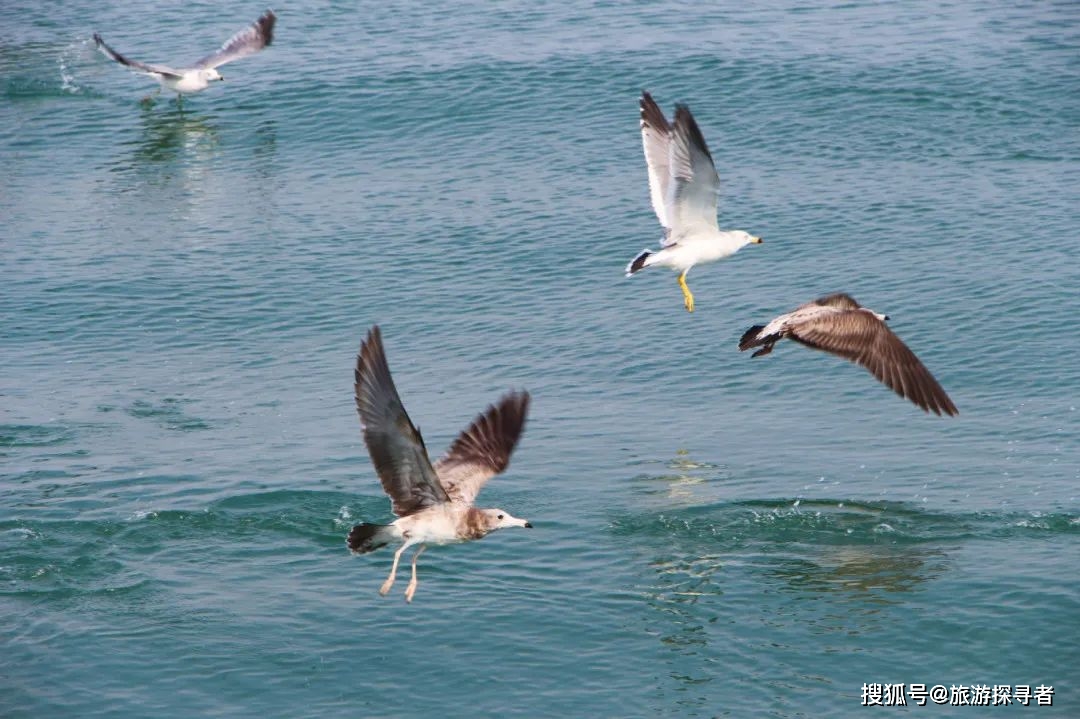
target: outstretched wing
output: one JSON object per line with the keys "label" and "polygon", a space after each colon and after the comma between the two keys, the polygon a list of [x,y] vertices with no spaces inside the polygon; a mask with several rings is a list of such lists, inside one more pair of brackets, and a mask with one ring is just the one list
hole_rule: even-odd
{"label": "outstretched wing", "polygon": [[435,471],[443,487],[454,502],[472,504],[479,492],[489,479],[505,470],[523,429],[530,400],[528,392],[512,392],[503,396],[497,404],[490,407],[459,435],[447,452],[435,465]]}
{"label": "outstretched wing", "polygon": [[651,202],[658,219],[669,235],[672,225],[671,210],[669,203],[672,196],[669,189],[671,182],[669,166],[669,145],[672,128],[662,111],[649,93],[643,90],[640,102],[640,123],[644,153],[647,165]]}
{"label": "outstretched wing", "polygon": [[114,61],[127,67],[133,71],[143,74],[167,77],[178,79],[182,77],[181,73],[167,66],[143,63],[139,61],[132,60],[114,50],[106,44],[99,34],[94,33],[93,38],[98,49],[105,55]]}
{"label": "outstretched wing", "polygon": [[374,326],[361,346],[355,370],[355,399],[361,422],[364,439],[384,490],[391,499],[393,513],[399,516],[405,516],[431,506],[449,501],[449,497],[439,481],[431,464],[419,430],[413,425],[402,404],[389,370],[378,326]]}
{"label": "outstretched wing", "polygon": [[206,69],[214,68],[253,54],[271,44],[276,17],[272,10],[267,10],[256,22],[235,34],[225,42],[219,50],[212,54],[201,59],[195,64],[195,68]]}
{"label": "outstretched wing", "polygon": [[892,331],[883,321],[866,311],[853,310],[819,314],[805,322],[795,323],[789,327],[792,338],[808,346],[835,354],[865,367],[880,381],[927,412],[939,414],[955,415],[959,412],[944,390],[918,358]]}
{"label": "outstretched wing", "polygon": [[703,136],[689,109],[684,105],[679,105],[676,109],[673,132],[669,146],[669,168],[673,184],[668,190],[673,194],[670,202],[672,227],[677,230],[697,226],[718,228],[716,213],[719,189],[719,178]]}

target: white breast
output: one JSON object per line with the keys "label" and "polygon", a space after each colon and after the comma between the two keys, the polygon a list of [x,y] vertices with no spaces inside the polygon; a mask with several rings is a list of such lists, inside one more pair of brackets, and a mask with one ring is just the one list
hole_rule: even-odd
{"label": "white breast", "polygon": [[398,519],[393,523],[414,542],[424,542],[438,544],[443,544],[459,541],[457,537],[457,531],[459,512],[455,512],[452,506],[444,505],[430,508],[409,516]]}
{"label": "white breast", "polygon": [[172,90],[181,93],[193,93],[201,91],[207,88],[208,84],[207,80],[201,76],[200,71],[195,70],[185,72],[183,76],[178,80],[166,79],[165,84]]}

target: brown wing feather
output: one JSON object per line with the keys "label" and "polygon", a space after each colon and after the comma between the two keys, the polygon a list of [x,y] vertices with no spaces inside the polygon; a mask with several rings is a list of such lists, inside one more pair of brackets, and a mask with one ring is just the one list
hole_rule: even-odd
{"label": "brown wing feather", "polygon": [[474,420],[472,424],[458,436],[447,452],[435,465],[435,472],[452,501],[471,504],[486,482],[492,477],[504,471],[509,463],[510,457],[523,430],[531,396],[526,392],[513,392],[506,395]]}
{"label": "brown wing feather", "polygon": [[384,490],[391,499],[393,513],[399,516],[405,516],[430,506],[449,501],[449,497],[438,480],[429,458],[420,432],[413,424],[404,409],[388,368],[379,328],[375,326],[371,329],[358,354],[355,372],[355,399],[362,426],[364,439]]}
{"label": "brown wing feather", "polygon": [[927,412],[939,414],[957,415],[958,411],[944,390],[913,352],[897,337],[885,323],[866,311],[854,310],[817,317],[789,328],[791,338],[805,345],[835,354],[865,367],[880,381]]}

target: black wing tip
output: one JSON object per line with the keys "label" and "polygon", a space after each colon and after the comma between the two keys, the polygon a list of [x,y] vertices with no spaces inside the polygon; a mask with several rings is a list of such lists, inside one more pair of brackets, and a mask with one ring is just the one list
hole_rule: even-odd
{"label": "black wing tip", "polygon": [[504,394],[498,403],[497,408],[506,407],[513,410],[524,418],[527,414],[531,401],[531,394],[526,390],[511,390]]}
{"label": "black wing tip", "polygon": [[937,416],[955,416],[959,415],[959,411],[951,401],[946,397],[935,397],[929,402],[920,401],[908,395],[901,395],[918,406],[921,409],[928,414],[932,413]]}
{"label": "black wing tip", "polygon": [[513,453],[524,431],[531,400],[531,394],[525,390],[512,390],[504,394],[497,404],[491,406],[478,421],[481,425],[486,425],[490,440],[494,442],[493,448],[499,448],[488,457],[496,474],[504,472],[508,468]]}
{"label": "black wing tip", "polygon": [[939,385],[936,388],[928,390],[928,397],[926,402],[920,402],[908,397],[928,413],[932,412],[938,416],[956,416],[960,413],[952,401]]}
{"label": "black wing tip", "polygon": [[255,22],[264,40],[264,45],[268,46],[272,44],[274,27],[276,20],[276,15],[272,9],[267,9],[261,17]]}
{"label": "black wing tip", "polygon": [[95,47],[112,60],[126,66],[131,66],[132,64],[128,59],[116,51],[107,44],[99,33],[95,32],[92,36],[95,43]]}
{"label": "black wing tip", "polygon": [[676,103],[675,108],[674,119],[676,124],[685,123],[689,127],[697,128],[697,123],[688,105],[681,103]]}
{"label": "black wing tip", "polygon": [[647,91],[643,90],[639,103],[640,111],[640,122],[643,127],[652,127],[658,130],[666,132],[670,131],[670,126],[660,107],[653,98]]}
{"label": "black wing tip", "polygon": [[688,106],[684,104],[677,104],[675,112],[674,121],[676,129],[683,127],[691,142],[697,146],[712,162],[712,157],[702,132]]}
{"label": "black wing tip", "polygon": [[381,335],[381,330],[378,324],[374,324],[369,330],[366,336],[362,341],[360,350],[358,354],[358,359],[377,353],[383,355],[383,345]]}
{"label": "black wing tip", "polygon": [[895,392],[899,396],[910,401],[928,414],[955,416],[960,413],[944,389],[922,362],[909,348],[896,338],[914,361],[914,364],[906,369],[896,368],[897,372],[883,377],[872,371],[876,378]]}
{"label": "black wing tip", "polygon": [[354,389],[356,400],[360,402],[365,375],[370,379],[371,374],[377,364],[387,365],[379,324],[375,324],[369,330],[358,351],[354,371]]}
{"label": "black wing tip", "polygon": [[478,417],[476,421],[489,421],[494,425],[502,428],[499,433],[510,437],[516,442],[517,437],[522,433],[527,417],[531,401],[531,394],[526,390],[515,390],[507,391],[496,403],[491,405]]}
{"label": "black wing tip", "polygon": [[522,432],[526,421],[531,401],[531,394],[525,390],[511,390],[506,393],[495,403],[491,405],[478,417],[477,421],[490,421],[504,428],[504,434],[510,435],[515,442]]}

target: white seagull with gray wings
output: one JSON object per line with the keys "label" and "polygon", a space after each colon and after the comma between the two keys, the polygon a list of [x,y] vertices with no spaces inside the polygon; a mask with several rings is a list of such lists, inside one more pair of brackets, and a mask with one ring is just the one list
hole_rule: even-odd
{"label": "white seagull with gray wings", "polygon": [[418,427],[414,426],[404,408],[389,371],[378,325],[374,326],[362,344],[355,369],[355,398],[365,441],[377,473],[398,519],[387,525],[363,523],[353,527],[348,537],[347,545],[355,554],[367,553],[397,540],[402,543],[395,553],[390,574],[380,589],[380,594],[387,594],[394,583],[401,555],[409,546],[420,545],[413,557],[411,578],[404,595],[411,602],[417,586],[417,560],[428,543],[441,544],[477,540],[500,528],[533,526],[528,522],[500,509],[480,509],[473,506],[474,500],[488,480],[505,470],[523,429],[530,400],[528,392],[510,392],[474,420],[470,426],[460,434],[443,457],[432,465]]}
{"label": "white seagull with gray wings", "polygon": [[211,82],[225,80],[216,68],[228,63],[251,55],[271,44],[276,17],[272,10],[267,10],[256,22],[235,34],[215,52],[201,59],[189,67],[175,68],[160,64],[149,64],[133,60],[113,50],[96,32],[93,36],[96,46],[109,58],[127,67],[134,72],[152,77],[159,82],[158,94],[163,87],[177,93],[179,102],[183,94],[192,94],[206,89]]}
{"label": "white seagull with gray wings", "polygon": [[655,264],[680,272],[678,281],[684,295],[684,306],[692,313],[695,299],[686,282],[686,275],[695,264],[715,261],[731,255],[747,244],[760,244],[762,239],[741,230],[719,230],[717,218],[719,178],[703,136],[688,107],[677,105],[673,124],[669,123],[662,111],[648,92],[643,92],[640,102],[640,122],[644,152],[647,165],[652,206],[664,230],[660,251],[645,249],[627,265],[626,277]]}

